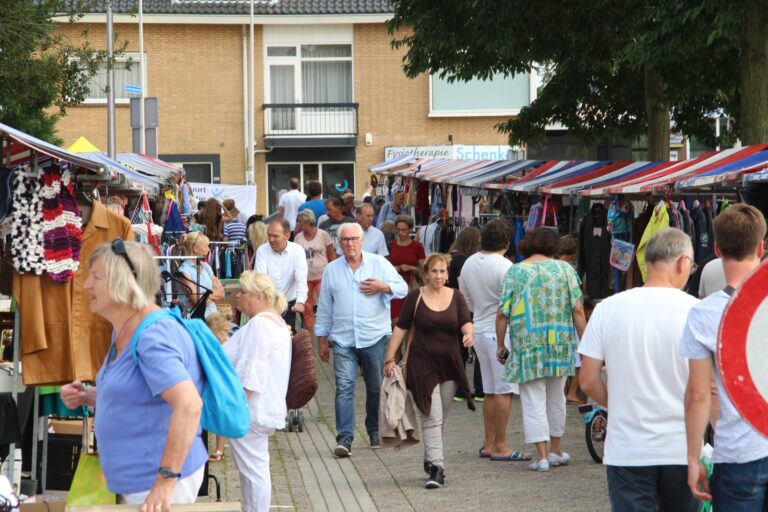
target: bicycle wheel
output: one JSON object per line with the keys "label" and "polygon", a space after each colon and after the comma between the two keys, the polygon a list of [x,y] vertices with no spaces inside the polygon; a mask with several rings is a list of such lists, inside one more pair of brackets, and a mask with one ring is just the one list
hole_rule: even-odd
{"label": "bicycle wheel", "polygon": [[604,444],[607,432],[607,412],[599,410],[585,426],[585,432],[586,444],[589,452],[594,461],[598,463],[602,463],[604,451]]}

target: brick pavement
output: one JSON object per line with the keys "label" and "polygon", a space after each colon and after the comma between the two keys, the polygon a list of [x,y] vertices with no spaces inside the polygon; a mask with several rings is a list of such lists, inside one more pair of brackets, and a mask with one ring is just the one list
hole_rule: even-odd
{"label": "brick pavement", "polygon": [[[569,466],[553,469],[545,474],[528,471],[526,463],[494,462],[477,458],[477,450],[482,444],[482,404],[474,414],[462,403],[454,403],[445,429],[446,487],[436,490],[423,490],[424,475],[422,470],[423,450],[421,446],[398,450],[370,450],[364,426],[364,387],[360,378],[356,391],[356,420],[357,437],[353,444],[353,456],[348,459],[336,459],[331,452],[335,445],[333,376],[331,366],[317,361],[321,389],[305,410],[305,429],[304,433],[278,432],[270,440],[271,469],[273,489],[272,510],[321,511],[453,511],[480,511],[500,508],[525,511],[609,510],[604,469],[589,458],[584,441],[584,429],[576,407],[569,407],[564,449],[570,452],[574,460]],[[227,446],[224,462],[211,465],[211,471],[221,480],[223,500],[240,500],[239,476]],[[519,400],[514,400],[508,431],[514,448],[523,449]]]}

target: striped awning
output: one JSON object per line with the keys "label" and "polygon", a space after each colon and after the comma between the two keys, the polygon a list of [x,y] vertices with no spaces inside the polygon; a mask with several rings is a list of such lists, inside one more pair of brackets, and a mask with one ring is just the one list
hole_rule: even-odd
{"label": "striped awning", "polygon": [[763,170],[768,168],[768,145],[761,146],[752,146],[743,149],[747,150],[758,149],[750,154],[748,150],[744,157],[706,171],[694,177],[684,179],[676,185],[677,189],[683,190],[710,186],[728,181],[732,181],[743,180],[749,175]]}

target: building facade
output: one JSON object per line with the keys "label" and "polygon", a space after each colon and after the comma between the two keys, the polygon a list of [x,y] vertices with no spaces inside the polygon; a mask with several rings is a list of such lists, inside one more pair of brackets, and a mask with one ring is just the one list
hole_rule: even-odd
{"label": "building facade", "polygon": [[[326,196],[350,187],[360,197],[370,177],[368,167],[385,159],[385,150],[397,147],[461,145],[470,148],[461,154],[472,155],[472,146],[506,146],[506,138],[494,126],[531,102],[535,95],[535,81],[528,75],[458,84],[425,74],[409,80],[402,71],[403,50],[393,50],[385,21],[391,17],[388,1],[339,1],[321,0],[279,2],[274,5],[255,4],[254,53],[251,59],[249,2],[144,1],[144,49],[147,79],[147,96],[159,98],[158,150],[161,159],[184,165],[190,180],[227,184],[247,184],[249,62],[253,63],[255,165],[253,181],[256,188],[258,213],[273,213],[281,190],[286,189],[290,177],[299,177],[303,185],[312,180],[322,181]],[[138,60],[138,23],[132,0],[114,1],[116,41],[127,43],[124,58],[134,61],[116,64],[116,134],[118,151],[130,151],[132,146],[128,100],[126,85],[140,84]],[[107,145],[105,72],[95,76],[90,97],[84,104],[69,109],[58,125],[58,135],[68,144],[84,135],[103,151]],[[106,15],[95,11],[74,24],[60,23],[61,34],[78,41],[87,28],[87,39],[95,47],[105,47]]]}

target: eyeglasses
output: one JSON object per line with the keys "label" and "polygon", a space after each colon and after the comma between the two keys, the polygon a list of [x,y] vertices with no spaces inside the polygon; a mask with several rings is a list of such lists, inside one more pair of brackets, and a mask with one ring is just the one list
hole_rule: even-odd
{"label": "eyeglasses", "polygon": [[136,273],[135,267],[128,254],[122,239],[118,238],[111,243],[111,250],[116,254],[124,258],[130,269],[135,279],[138,280],[137,271]]}
{"label": "eyeglasses", "polygon": [[341,238],[339,239],[341,243],[352,243],[356,242],[362,238],[360,237],[350,237],[346,238]]}
{"label": "eyeglasses", "polygon": [[690,274],[695,274],[699,267],[699,265],[689,256],[685,255],[682,257],[691,261],[691,269]]}

